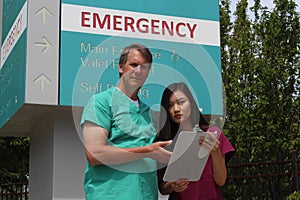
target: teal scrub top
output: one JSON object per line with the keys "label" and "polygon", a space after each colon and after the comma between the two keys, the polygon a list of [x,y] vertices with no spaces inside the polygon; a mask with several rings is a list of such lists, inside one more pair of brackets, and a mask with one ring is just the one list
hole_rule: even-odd
{"label": "teal scrub top", "polygon": [[[81,123],[83,125],[85,121],[90,121],[104,128],[109,131],[108,140],[108,145],[124,148],[146,146],[152,144],[156,134],[153,114],[147,105],[140,101],[138,107],[124,94],[118,89],[114,87],[97,94],[90,98],[83,111]],[[156,162],[150,158],[146,158],[132,162],[116,165],[102,165],[92,166],[87,162],[84,185],[87,200],[97,200],[101,199],[108,200],[113,200],[117,199],[128,200],[144,199],[149,200],[157,200],[158,196],[156,170]]]}

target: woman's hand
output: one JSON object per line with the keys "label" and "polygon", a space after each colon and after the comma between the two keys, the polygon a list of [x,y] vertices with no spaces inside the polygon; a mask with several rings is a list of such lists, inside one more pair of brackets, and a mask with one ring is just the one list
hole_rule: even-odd
{"label": "woman's hand", "polygon": [[201,137],[199,140],[199,145],[201,145],[201,149],[203,146],[207,152],[206,156],[209,152],[212,158],[213,170],[213,175],[215,183],[220,186],[224,185],[226,181],[227,173],[227,172],[225,164],[225,156],[221,154],[220,146],[220,142],[216,136],[215,132],[207,132],[207,134],[205,137]]}
{"label": "woman's hand", "polygon": [[217,137],[216,138],[217,134],[214,132],[215,133],[209,132],[207,132],[206,136],[200,137],[199,141],[198,141],[200,146],[205,148],[211,155],[213,155],[217,153],[220,153],[220,143]]}
{"label": "woman's hand", "polygon": [[181,192],[185,190],[186,189],[187,189],[189,182],[188,180],[184,179],[179,179],[181,180],[174,181],[170,182],[172,181],[166,182],[166,185],[164,185],[170,188],[169,190],[173,192],[173,191],[177,192]]}

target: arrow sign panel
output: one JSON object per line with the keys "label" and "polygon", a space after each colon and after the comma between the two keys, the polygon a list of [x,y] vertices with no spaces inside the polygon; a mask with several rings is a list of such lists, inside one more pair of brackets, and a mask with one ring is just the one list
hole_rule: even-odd
{"label": "arrow sign panel", "polygon": [[35,46],[45,47],[42,49],[43,54],[44,53],[51,47],[52,47],[51,43],[49,42],[45,36],[43,36],[42,39],[44,42],[35,42]]}
{"label": "arrow sign panel", "polygon": [[47,105],[58,105],[58,89],[59,65],[58,67],[59,59],[59,42],[60,0],[30,0],[28,7],[28,42],[27,53],[28,61],[26,70],[27,74],[26,81],[26,102],[29,103]]}
{"label": "arrow sign panel", "polygon": [[47,8],[44,7],[42,8],[35,13],[37,15],[42,15],[42,20],[44,25],[46,21],[46,15],[50,16],[51,18],[52,14]]}
{"label": "arrow sign panel", "polygon": [[44,91],[44,86],[46,81],[50,86],[51,82],[44,74],[41,74],[41,75],[37,77],[34,81],[36,83],[40,82],[40,90],[43,91]]}

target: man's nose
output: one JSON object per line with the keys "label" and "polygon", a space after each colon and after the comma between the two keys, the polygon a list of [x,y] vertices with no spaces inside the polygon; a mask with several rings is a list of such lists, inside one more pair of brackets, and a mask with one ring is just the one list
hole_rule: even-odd
{"label": "man's nose", "polygon": [[135,72],[136,73],[140,73],[141,71],[141,65],[139,65],[134,68]]}

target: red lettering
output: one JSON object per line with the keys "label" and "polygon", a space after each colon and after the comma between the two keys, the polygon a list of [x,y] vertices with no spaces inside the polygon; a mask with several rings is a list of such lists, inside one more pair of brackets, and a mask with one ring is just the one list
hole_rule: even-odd
{"label": "red lettering", "polygon": [[21,30],[22,24],[22,16],[23,16],[22,14],[18,20],[17,25],[18,32],[17,30],[18,36]]}
{"label": "red lettering", "polygon": [[20,15],[20,16],[17,21],[14,25],[11,31],[10,33],[9,31],[5,44],[4,42],[3,47],[2,54],[3,52],[2,59],[3,60],[7,58],[7,56],[11,50],[13,45],[14,45],[17,40],[19,35],[21,34],[22,28],[22,16],[24,15]]}
{"label": "red lettering", "polygon": [[124,27],[125,31],[128,31],[129,28],[127,27],[130,27],[132,32],[135,32],[134,25],[134,18],[130,17],[125,17],[124,19],[125,23],[124,21]]}
{"label": "red lettering", "polygon": [[160,34],[159,30],[158,33],[157,31],[156,33],[155,28],[159,28],[159,25],[154,25],[157,23],[159,23],[159,20],[153,20],[155,19],[151,20],[151,28],[152,26],[151,30],[152,28],[152,33],[155,34]]}
{"label": "red lettering", "polygon": [[192,28],[188,22],[187,24],[188,29],[190,32],[190,37],[193,38],[194,38],[194,34],[197,24],[194,24]]}
{"label": "red lettering", "polygon": [[89,22],[89,18],[87,16],[91,15],[90,14],[90,12],[82,12],[81,15],[81,26],[84,27],[90,27],[89,23],[88,25],[87,22],[88,20]]}
{"label": "red lettering", "polygon": [[[182,21],[177,23],[177,22],[169,20],[157,19],[145,18],[147,17],[136,18],[132,16],[116,15],[106,14],[101,17],[100,13],[85,12],[81,11],[81,26],[84,27],[96,28],[108,30],[112,29],[112,30],[116,31],[133,32],[131,33],[137,32],[146,34],[175,36],[175,33],[178,37],[182,37],[196,38],[196,31],[198,24],[196,23],[191,23]],[[17,34],[18,30],[14,30],[16,34]]]}
{"label": "red lettering", "polygon": [[119,16],[115,15],[117,16],[113,16],[113,30],[117,30],[122,31],[122,27],[117,27],[117,26],[122,24],[122,22],[118,19],[122,19],[122,16]]}
{"label": "red lettering", "polygon": [[172,36],[174,35],[174,22],[170,22],[170,26],[172,27],[169,27],[168,23],[166,21],[162,21],[162,34],[165,35],[166,34],[165,31],[166,29],[171,37]]}
{"label": "red lettering", "polygon": [[100,14],[94,13],[93,16],[93,28],[96,28],[97,23],[101,29],[103,29],[105,24],[107,24],[107,29],[110,29],[110,15],[105,15],[104,20],[103,18],[103,22],[102,23],[99,15]]}
{"label": "red lettering", "polygon": [[[147,25],[148,23],[148,19],[144,18],[139,18],[141,19],[138,19],[136,23],[138,24],[136,25],[139,32],[144,33],[148,33],[149,31],[149,26]],[[143,22],[146,22],[144,25]],[[141,29],[141,27],[143,28],[145,29]]]}
{"label": "red lettering", "polygon": [[177,35],[181,37],[185,37],[187,35],[185,34],[181,34],[179,30],[181,29],[178,27],[182,26],[185,26],[185,24],[181,22],[177,24],[176,27],[176,31]]}

